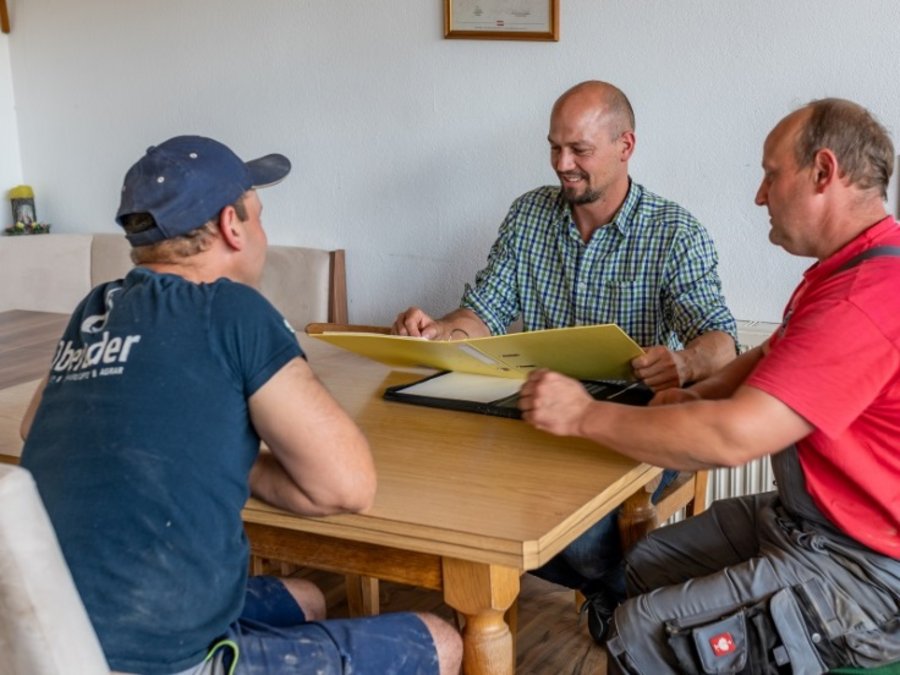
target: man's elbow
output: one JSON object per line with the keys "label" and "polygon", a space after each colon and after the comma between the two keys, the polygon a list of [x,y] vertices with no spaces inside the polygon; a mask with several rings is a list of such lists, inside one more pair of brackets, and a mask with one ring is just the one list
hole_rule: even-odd
{"label": "man's elbow", "polygon": [[351,513],[364,513],[369,511],[373,507],[377,488],[377,480],[374,470],[367,472],[361,472],[360,475],[354,476],[345,489],[341,505],[341,511]]}
{"label": "man's elbow", "polygon": [[339,483],[333,485],[331,490],[319,495],[310,495],[310,500],[317,509],[324,515],[343,513],[364,513],[370,510],[374,504],[377,487],[377,482],[374,470],[361,472],[354,475],[345,475]]}

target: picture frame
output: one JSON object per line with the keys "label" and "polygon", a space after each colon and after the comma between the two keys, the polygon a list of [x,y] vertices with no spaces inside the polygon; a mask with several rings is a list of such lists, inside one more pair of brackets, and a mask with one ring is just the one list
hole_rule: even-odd
{"label": "picture frame", "polygon": [[559,0],[444,0],[444,37],[450,39],[483,39],[504,40],[559,41]]}

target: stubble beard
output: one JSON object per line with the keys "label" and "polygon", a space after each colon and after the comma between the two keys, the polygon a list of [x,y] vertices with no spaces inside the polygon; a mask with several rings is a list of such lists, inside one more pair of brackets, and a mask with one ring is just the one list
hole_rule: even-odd
{"label": "stubble beard", "polygon": [[593,203],[602,197],[602,192],[598,190],[589,188],[580,193],[575,193],[573,188],[568,188],[563,185],[562,190],[563,196],[568,203],[573,206],[578,206]]}

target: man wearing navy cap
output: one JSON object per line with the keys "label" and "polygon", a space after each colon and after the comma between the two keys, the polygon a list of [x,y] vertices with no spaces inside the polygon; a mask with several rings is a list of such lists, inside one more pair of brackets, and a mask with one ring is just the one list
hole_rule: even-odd
{"label": "man wearing navy cap", "polygon": [[[261,277],[267,245],[256,188],[278,183],[290,172],[290,161],[277,153],[245,163],[223,144],[204,137],[178,136],[150,149],[126,174],[117,221],[125,230],[136,266],[124,279],[97,286],[77,307],[22,424],[22,464],[32,472],[79,590],[112,670],[150,675],[224,672],[236,662],[236,673],[457,673],[462,658],[459,633],[433,615],[405,613],[366,619],[326,621],[322,592],[304,579],[247,578],[249,550],[239,513],[250,493],[275,505],[307,516],[362,511],[371,506],[377,482],[366,438],[313,375],[289,325],[253,287]],[[261,439],[272,452],[259,453]]]}

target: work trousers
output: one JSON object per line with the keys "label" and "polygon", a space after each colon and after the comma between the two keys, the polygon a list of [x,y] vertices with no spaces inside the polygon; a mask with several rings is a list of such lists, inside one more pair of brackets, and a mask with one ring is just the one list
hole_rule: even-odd
{"label": "work trousers", "polygon": [[777,492],[715,502],[707,512],[673,526],[656,530],[626,555],[629,596],[638,594],[616,610],[614,635],[609,641],[610,673],[638,673],[660,675],[667,673],[821,673],[840,665],[870,667],[900,660],[900,561],[876,554],[836,531],[787,512]]}

